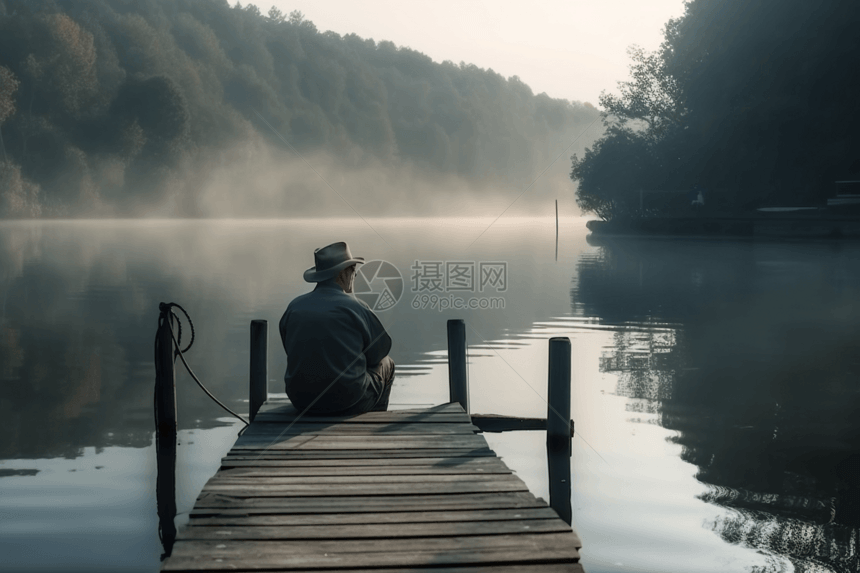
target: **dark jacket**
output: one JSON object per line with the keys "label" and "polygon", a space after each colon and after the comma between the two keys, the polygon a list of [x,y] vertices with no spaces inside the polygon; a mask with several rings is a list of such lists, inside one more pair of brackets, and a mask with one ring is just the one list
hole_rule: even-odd
{"label": "dark jacket", "polygon": [[341,287],[332,280],[318,283],[313,291],[295,298],[288,306],[279,323],[279,330],[288,359],[285,377],[286,393],[296,408],[314,413],[334,412],[346,409],[355,404],[362,398],[368,386],[367,368],[375,366],[391,351],[391,340],[378,318],[365,303],[344,292]]}

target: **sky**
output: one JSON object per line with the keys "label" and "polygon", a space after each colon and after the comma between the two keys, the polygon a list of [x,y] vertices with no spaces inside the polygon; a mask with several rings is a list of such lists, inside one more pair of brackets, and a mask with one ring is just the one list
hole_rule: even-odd
{"label": "sky", "polygon": [[254,3],[266,14],[273,4],[285,13],[298,9],[322,31],[332,30],[342,35],[355,33],[362,37],[388,41],[417,50],[440,62],[444,60],[471,63],[483,68],[490,68],[506,77],[517,75],[537,93],[545,92],[552,97],[596,104],[601,90],[616,91],[617,82],[627,79],[629,59],[626,52],[628,45],[637,44],[648,50],[659,48],[667,19],[683,15],[683,0],[517,0],[432,0],[262,0]]}

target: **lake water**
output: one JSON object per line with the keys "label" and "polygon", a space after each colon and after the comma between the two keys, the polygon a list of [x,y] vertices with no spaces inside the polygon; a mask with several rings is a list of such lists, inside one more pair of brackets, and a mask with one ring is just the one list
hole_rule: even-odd
{"label": "lake water", "polygon": [[[213,393],[234,409],[247,412],[249,322],[253,319],[269,320],[269,391],[283,396],[284,355],[275,326],[289,300],[311,288],[300,276],[313,262],[313,248],[347,239],[354,254],[389,262],[401,272],[403,286],[395,305],[378,313],[393,338],[397,375],[391,401],[398,408],[447,402],[446,319],[466,319],[472,412],[532,416],[546,415],[547,339],[564,335],[572,340],[573,524],[583,540],[583,563],[588,572],[856,572],[860,539],[860,245],[835,242],[808,243],[589,239],[584,219],[563,219],[556,261],[554,223],[549,219],[501,219],[481,235],[492,219],[25,222],[0,222],[0,544],[0,571],[157,571],[161,552],[155,494],[156,462],[153,433],[153,344],[160,301],[183,304],[194,321],[197,338],[186,359]],[[234,441],[241,424],[227,416],[178,368],[177,524],[183,525],[196,497]],[[538,496],[549,498],[543,432],[514,432],[487,435],[488,442]],[[438,310],[429,288],[447,288],[443,298],[492,308]],[[381,293],[379,278],[369,288]]]}

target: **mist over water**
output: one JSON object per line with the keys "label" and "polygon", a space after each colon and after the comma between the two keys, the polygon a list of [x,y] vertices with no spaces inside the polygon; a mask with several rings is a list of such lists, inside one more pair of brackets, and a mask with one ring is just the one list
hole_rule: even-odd
{"label": "mist over water", "polygon": [[[502,213],[518,196],[528,193],[527,200],[516,204],[512,212],[521,215],[549,214],[554,198],[562,197],[562,212],[578,212],[571,191],[566,155],[555,162],[548,157],[543,175],[532,174],[501,183],[494,177],[479,182],[453,173],[431,172],[410,161],[382,161],[368,157],[358,165],[351,165],[336,155],[322,151],[301,155],[257,141],[234,149],[192,177],[196,177],[193,216],[208,218],[266,218],[285,214],[291,217],[416,217],[486,217],[488,213]],[[140,213],[149,216],[172,216],[181,209],[182,195],[178,193]]]}
{"label": "mist over water", "polygon": [[[300,274],[313,264],[313,248],[347,239],[354,254],[389,261],[402,272],[405,290],[395,306],[378,314],[394,339],[392,354],[398,366],[392,401],[396,408],[447,401],[446,319],[466,319],[472,408],[475,413],[545,416],[547,340],[553,336],[570,336],[573,345],[572,414],[576,424],[572,462],[574,526],[584,541],[583,562],[589,572],[794,571],[854,572],[857,567],[856,475],[860,426],[857,421],[860,336],[857,305],[860,270],[857,245],[734,242],[592,241],[581,219],[563,219],[556,263],[552,218],[501,218],[473,243],[492,218],[334,219],[188,221],[14,222],[0,224],[0,413],[7,437],[0,448],[0,545],[6,558],[0,569],[156,571],[161,550],[157,534],[152,404],[154,375],[152,352],[159,302],[178,301],[192,314],[198,339],[186,357],[205,384],[231,408],[246,411],[249,323],[253,318],[269,320],[269,393],[282,395],[285,358],[274,326],[290,299],[310,289]],[[198,493],[239,430],[178,368],[177,522],[181,528]],[[504,309],[451,311],[413,305],[412,268],[417,261],[506,262],[508,290],[459,294],[504,297]],[[487,436],[491,445],[537,496],[548,496],[543,432],[516,432]]]}

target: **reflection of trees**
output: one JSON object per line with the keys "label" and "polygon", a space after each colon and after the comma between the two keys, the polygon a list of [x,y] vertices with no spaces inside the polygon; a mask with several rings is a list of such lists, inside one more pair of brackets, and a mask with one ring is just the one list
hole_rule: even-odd
{"label": "reflection of trees", "polygon": [[857,571],[860,538],[858,530],[836,524],[818,524],[791,518],[775,516],[768,512],[747,510],[735,510],[714,520],[709,526],[727,542],[768,549],[791,558],[796,573],[816,573],[824,571],[843,571],[847,573]]}
{"label": "reflection of trees", "polygon": [[[617,241],[604,245],[596,255],[583,258],[578,267],[578,280],[572,294],[575,310],[623,325],[614,338],[614,348],[603,355],[601,369],[619,374],[618,393],[632,398],[629,410],[658,413],[659,424],[677,431],[683,459],[698,466],[697,478],[713,487],[702,499],[732,510],[711,525],[724,539],[784,555],[801,571],[856,571],[858,566],[857,536],[860,523],[860,422],[856,415],[860,402],[856,381],[860,376],[860,310],[855,304],[860,286],[856,247],[813,246],[788,249],[780,245],[638,242]],[[648,323],[664,328],[667,322],[680,323],[680,329],[670,338],[657,328],[649,332]]]}
{"label": "reflection of trees", "polygon": [[63,276],[64,269],[30,265],[9,287],[8,298],[10,302],[2,328],[3,340],[0,349],[3,359],[0,413],[14,434],[0,446],[0,457],[76,456],[83,446],[121,445],[142,447],[150,445],[152,425],[150,384],[140,384],[141,379],[151,380],[150,374],[139,367],[151,359],[152,324],[143,317],[120,317],[111,307],[121,304],[125,295],[119,290],[103,294],[90,300],[102,308],[88,316],[88,301],[70,301],[69,285],[75,278]]}
{"label": "reflection of trees", "polygon": [[[93,240],[106,229],[76,234],[60,227],[36,233],[33,226],[15,224],[0,228],[0,277],[5,279],[0,296],[5,303],[0,325],[0,416],[4,421],[4,439],[0,445],[0,458],[77,457],[84,447],[128,446],[143,447],[151,445],[153,426],[152,387],[154,376],[152,352],[158,302],[189,291],[178,276],[167,276],[156,261],[135,256],[133,247],[124,252],[113,236]],[[182,427],[215,425],[220,412],[179,376]],[[200,366],[200,372],[218,395],[231,402],[245,397],[247,386],[225,383],[232,356],[225,353]],[[227,323],[233,307],[211,298],[207,304],[215,322]],[[126,237],[133,246],[140,237]]]}
{"label": "reflection of trees", "polygon": [[607,352],[600,358],[600,371],[618,373],[617,394],[658,403],[671,397],[672,384],[678,365],[679,354],[676,350],[676,331],[654,327],[654,330],[623,329],[614,334],[615,347],[612,352]]}

